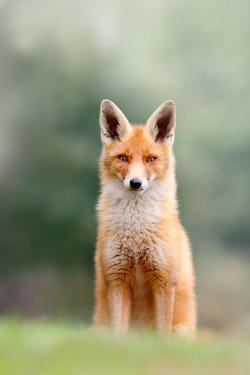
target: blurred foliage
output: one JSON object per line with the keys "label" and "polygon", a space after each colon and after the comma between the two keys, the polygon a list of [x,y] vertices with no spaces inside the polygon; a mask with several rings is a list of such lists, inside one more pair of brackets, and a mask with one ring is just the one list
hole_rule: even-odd
{"label": "blurred foliage", "polygon": [[249,341],[231,339],[227,340],[213,337],[210,332],[203,332],[197,340],[191,341],[174,337],[161,337],[154,335],[150,332],[136,333],[121,338],[104,331],[100,332],[88,329],[75,322],[66,321],[37,321],[29,322],[7,319],[0,319],[0,348],[1,374],[8,375],[44,374],[51,375],[71,374],[120,375],[146,375],[155,374],[188,375],[206,375],[210,374],[231,375],[242,375],[249,374],[250,367],[249,350]]}
{"label": "blurred foliage", "polygon": [[137,3],[130,1],[85,2],[12,0],[0,2],[0,117],[0,189],[2,200],[0,238],[2,271],[43,265],[66,267],[81,266],[92,267],[96,233],[95,208],[99,187],[97,163],[101,148],[98,123],[99,105],[102,98],[109,98],[117,104],[132,122],[144,122],[153,110],[166,99],[174,99],[177,106],[177,131],[176,142],[177,172],[181,216],[193,242],[195,254],[199,255],[207,249],[222,247],[231,251],[249,251],[250,232],[249,189],[250,177],[249,170],[250,150],[249,146],[250,82],[249,59],[250,61],[249,2],[244,0],[232,3],[224,0],[201,3],[195,0],[187,2],[164,1]]}

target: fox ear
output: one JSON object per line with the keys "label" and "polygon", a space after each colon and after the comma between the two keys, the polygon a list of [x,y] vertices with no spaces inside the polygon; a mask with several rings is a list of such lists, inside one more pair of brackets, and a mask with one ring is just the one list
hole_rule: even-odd
{"label": "fox ear", "polygon": [[125,116],[120,110],[112,101],[105,99],[101,103],[99,120],[101,129],[101,136],[103,143],[107,145],[115,141],[120,141],[126,137],[131,130],[131,126],[129,122]]}
{"label": "fox ear", "polygon": [[150,117],[147,122],[146,126],[150,134],[156,142],[160,142],[168,144],[172,144],[174,139],[174,132],[176,124],[176,114],[175,105],[173,101],[167,101],[162,103]]}

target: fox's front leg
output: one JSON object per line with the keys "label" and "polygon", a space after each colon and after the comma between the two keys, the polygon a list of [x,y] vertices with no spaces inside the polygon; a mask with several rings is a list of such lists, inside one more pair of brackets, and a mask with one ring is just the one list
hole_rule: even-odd
{"label": "fox's front leg", "polygon": [[155,306],[155,310],[156,328],[159,333],[170,333],[172,330],[173,315],[174,311],[175,295],[175,287],[171,285],[160,285],[155,287],[154,294]]}
{"label": "fox's front leg", "polygon": [[131,309],[131,297],[129,288],[127,283],[117,282],[113,282],[109,284],[108,291],[108,297],[110,313],[110,322],[115,331],[119,333],[125,333],[128,331],[130,319]]}

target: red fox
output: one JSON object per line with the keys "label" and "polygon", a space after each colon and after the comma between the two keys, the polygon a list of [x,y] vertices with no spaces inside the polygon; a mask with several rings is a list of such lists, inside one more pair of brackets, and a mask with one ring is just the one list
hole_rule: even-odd
{"label": "red fox", "polygon": [[98,235],[95,259],[95,303],[94,320],[95,324],[112,326],[116,332],[125,332],[131,327],[152,327],[163,334],[172,332],[183,335],[194,335],[196,328],[196,301],[194,289],[194,276],[191,251],[188,237],[179,220],[176,196],[175,161],[172,149],[175,134],[176,118],[175,105],[173,101],[166,101],[151,115],[145,125],[131,125],[125,116],[115,104],[109,100],[102,100],[100,114],[101,138],[104,145],[100,160],[101,193],[97,207],[98,217]]}

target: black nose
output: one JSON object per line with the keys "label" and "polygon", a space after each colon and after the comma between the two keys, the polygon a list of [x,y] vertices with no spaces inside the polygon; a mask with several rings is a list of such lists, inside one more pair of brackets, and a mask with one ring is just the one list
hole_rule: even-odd
{"label": "black nose", "polygon": [[135,190],[137,190],[141,187],[142,183],[142,181],[138,178],[134,178],[130,180],[130,187]]}

